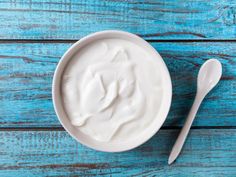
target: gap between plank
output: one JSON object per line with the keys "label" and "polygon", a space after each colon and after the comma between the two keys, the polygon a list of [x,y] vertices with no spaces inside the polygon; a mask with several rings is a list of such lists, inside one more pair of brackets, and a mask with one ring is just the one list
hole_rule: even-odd
{"label": "gap between plank", "polygon": [[[1,126],[0,131],[64,131],[66,130],[62,127],[2,127]],[[199,129],[236,129],[236,126],[194,126],[190,128],[195,130]],[[170,126],[166,127],[162,127],[161,130],[179,130],[183,127],[181,126]]]}
{"label": "gap between plank", "polygon": [[[53,39],[0,39],[0,43],[74,43],[78,41],[79,39],[77,40],[73,39],[75,40]],[[236,42],[236,39],[172,39],[163,39],[157,40],[145,39],[146,41],[151,42],[174,42],[178,43],[183,42],[217,42]]]}

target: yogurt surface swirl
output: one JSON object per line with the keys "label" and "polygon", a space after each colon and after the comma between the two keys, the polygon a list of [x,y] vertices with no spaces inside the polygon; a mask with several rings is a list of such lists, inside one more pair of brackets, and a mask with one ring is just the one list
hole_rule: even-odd
{"label": "yogurt surface swirl", "polygon": [[133,138],[146,130],[158,113],[162,97],[162,91],[160,75],[157,64],[150,55],[136,44],[120,39],[104,39],[96,42],[81,49],[71,60],[65,70],[62,80],[62,88],[63,102],[66,112],[72,123],[76,127],[85,134],[98,141],[106,142],[111,141],[125,141]]}

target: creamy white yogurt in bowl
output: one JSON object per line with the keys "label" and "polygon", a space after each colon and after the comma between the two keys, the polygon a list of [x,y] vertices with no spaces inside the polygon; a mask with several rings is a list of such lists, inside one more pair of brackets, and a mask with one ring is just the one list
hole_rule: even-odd
{"label": "creamy white yogurt in bowl", "polygon": [[71,46],[61,59],[54,74],[52,91],[54,108],[59,119],[64,128],[68,131],[70,135],[83,144],[94,149],[102,151],[113,152],[125,151],[137,147],[149,139],[159,130],[167,116],[171,103],[172,89],[170,76],[167,68],[162,58],[153,47],[141,38],[131,33],[120,31],[102,31],[86,36]]}

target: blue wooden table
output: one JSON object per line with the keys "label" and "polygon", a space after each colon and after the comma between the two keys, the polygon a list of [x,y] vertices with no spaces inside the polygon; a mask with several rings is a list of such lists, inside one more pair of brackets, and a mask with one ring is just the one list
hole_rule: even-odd
{"label": "blue wooden table", "polygon": [[[0,0],[0,176],[94,176],[187,176],[208,177],[213,176],[232,177],[236,176],[236,0],[213,0],[209,1],[201,0],[138,0],[134,1],[120,0],[16,0]],[[145,39],[159,51],[168,66],[173,81],[173,100],[170,112],[163,127],[153,138],[143,145],[131,151],[120,153],[107,153],[94,151],[78,143],[68,135],[59,123],[53,109],[51,95],[51,85],[54,70],[61,56],[73,43],[89,33],[107,29],[116,29],[128,31],[139,35]],[[209,58],[217,58],[223,63],[223,75],[220,84],[208,95],[199,112],[194,123],[187,141],[180,156],[173,165],[168,166],[167,161],[169,153],[192,103],[196,89],[196,77],[200,65]]]}

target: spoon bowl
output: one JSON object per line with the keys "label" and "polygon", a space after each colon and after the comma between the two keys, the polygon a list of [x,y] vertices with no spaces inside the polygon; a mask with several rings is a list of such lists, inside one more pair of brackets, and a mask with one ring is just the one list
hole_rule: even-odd
{"label": "spoon bowl", "polygon": [[203,94],[204,97],[208,92],[214,88],[219,81],[221,77],[222,73],[222,66],[220,62],[216,59],[208,59],[201,67],[198,75],[197,86],[197,93],[199,94]]}

